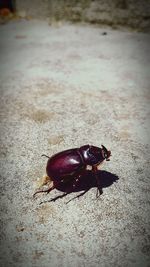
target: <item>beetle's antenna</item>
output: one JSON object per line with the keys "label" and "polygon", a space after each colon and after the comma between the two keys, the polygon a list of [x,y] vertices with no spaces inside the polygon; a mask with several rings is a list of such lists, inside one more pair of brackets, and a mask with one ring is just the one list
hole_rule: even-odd
{"label": "beetle's antenna", "polygon": [[33,196],[34,198],[36,194],[40,193],[45,192],[49,193],[51,191],[55,188],[54,184],[52,187],[48,187],[47,189],[40,189],[33,194]]}
{"label": "beetle's antenna", "polygon": [[44,156],[48,158],[50,158],[50,157],[44,154],[40,155],[43,157]]}

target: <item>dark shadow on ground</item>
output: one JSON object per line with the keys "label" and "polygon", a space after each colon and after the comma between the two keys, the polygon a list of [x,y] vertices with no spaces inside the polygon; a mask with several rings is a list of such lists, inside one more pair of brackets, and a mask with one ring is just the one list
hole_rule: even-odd
{"label": "dark shadow on ground", "polygon": [[[95,177],[92,171],[88,170],[86,170],[82,175],[80,178],[81,179],[77,182],[75,187],[73,187],[73,180],[67,181],[66,183],[62,183],[57,186],[56,189],[60,191],[64,192],[64,194],[57,196],[47,201],[44,201],[39,204],[42,204],[48,202],[56,201],[56,200],[64,197],[69,194],[74,192],[78,192],[83,191],[78,195],[71,199],[72,200],[81,196],[82,196],[88,191],[92,188],[95,187],[97,188],[97,182]],[[120,178],[116,175],[106,171],[101,170],[103,171],[98,171],[98,175],[100,186],[100,194],[104,193],[102,189],[111,186],[115,181],[116,183],[119,179]]]}

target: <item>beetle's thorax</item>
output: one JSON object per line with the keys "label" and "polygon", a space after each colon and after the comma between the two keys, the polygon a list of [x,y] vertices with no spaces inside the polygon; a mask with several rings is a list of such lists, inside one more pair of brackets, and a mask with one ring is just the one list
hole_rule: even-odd
{"label": "beetle's thorax", "polygon": [[79,151],[82,157],[82,159],[84,162],[84,164],[92,166],[95,165],[100,164],[104,159],[101,152],[101,148],[93,146],[87,145],[81,147],[80,146]]}

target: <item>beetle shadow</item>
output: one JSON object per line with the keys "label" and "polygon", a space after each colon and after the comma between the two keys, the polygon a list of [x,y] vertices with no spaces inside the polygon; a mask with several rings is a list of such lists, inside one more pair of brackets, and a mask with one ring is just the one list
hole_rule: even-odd
{"label": "beetle shadow", "polygon": [[[61,183],[58,185],[56,187],[57,190],[64,192],[64,194],[60,195],[57,196],[45,202],[53,202],[57,200],[58,199],[62,198],[71,193],[80,192],[82,192],[81,193],[73,198],[69,201],[67,203],[76,198],[78,198],[82,196],[92,188],[94,187],[98,188],[96,179],[94,173],[90,170],[86,170],[81,176],[78,182],[73,187],[74,182],[73,180],[69,180],[71,181],[65,183]],[[99,190],[101,195],[103,192],[103,188],[106,188],[110,186],[119,180],[119,177],[115,174],[103,170],[99,170],[97,173],[97,176],[99,180]],[[43,202],[39,203],[42,204]]]}

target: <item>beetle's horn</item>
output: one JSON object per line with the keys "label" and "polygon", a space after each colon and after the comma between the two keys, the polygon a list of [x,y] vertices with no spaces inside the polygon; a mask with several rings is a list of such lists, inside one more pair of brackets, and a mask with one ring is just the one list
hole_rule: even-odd
{"label": "beetle's horn", "polygon": [[109,152],[108,151],[105,146],[101,145],[105,152]]}

